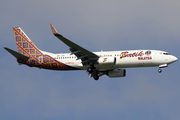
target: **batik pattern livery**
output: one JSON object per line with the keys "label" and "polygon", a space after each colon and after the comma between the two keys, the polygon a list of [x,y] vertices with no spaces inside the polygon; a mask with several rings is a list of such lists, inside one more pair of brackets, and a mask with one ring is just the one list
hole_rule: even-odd
{"label": "batik pattern livery", "polygon": [[14,27],[13,29],[16,42],[18,50],[18,52],[24,55],[29,57],[31,59],[26,60],[22,60],[18,59],[17,61],[20,63],[25,64],[31,67],[36,67],[48,69],[59,70],[77,70],[77,68],[74,68],[66,65],[60,62],[48,55],[43,54],[32,42],[27,36],[21,29],[20,27]]}

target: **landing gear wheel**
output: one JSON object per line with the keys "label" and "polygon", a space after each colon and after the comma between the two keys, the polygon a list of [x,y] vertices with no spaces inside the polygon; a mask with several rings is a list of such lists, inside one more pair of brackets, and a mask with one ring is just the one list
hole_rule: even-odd
{"label": "landing gear wheel", "polygon": [[90,73],[94,72],[93,71],[93,68],[91,67],[90,67],[86,70]]}
{"label": "landing gear wheel", "polygon": [[94,75],[93,77],[96,81],[97,79],[98,81],[99,77],[98,75]]}
{"label": "landing gear wheel", "polygon": [[160,73],[163,71],[159,68],[158,71]]}

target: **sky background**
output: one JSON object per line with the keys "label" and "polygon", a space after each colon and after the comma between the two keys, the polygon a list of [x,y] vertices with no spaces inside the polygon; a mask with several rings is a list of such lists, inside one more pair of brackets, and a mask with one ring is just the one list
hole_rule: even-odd
{"label": "sky background", "polygon": [[19,66],[14,57],[2,48],[6,46],[12,49],[17,50],[13,33],[12,27],[21,27],[28,36],[39,49],[50,52],[57,53],[66,53],[70,52],[68,47],[53,35],[50,28],[49,23],[52,23],[60,34],[87,49],[91,51],[131,50],[142,49],[151,49],[167,51],[180,59],[180,0],[99,0],[6,0],[1,0],[0,3],[0,60],[0,120],[58,120],[60,119],[67,120],[71,119],[76,120],[97,120],[101,119],[106,120],[112,119],[135,120],[180,120],[180,87],[179,71],[180,65],[178,61],[163,69],[161,74],[158,73],[158,67],[148,68],[127,68],[127,77],[121,78],[110,78],[103,76],[97,81],[88,77],[86,71],[54,71],[35,68],[31,68],[25,65]]}

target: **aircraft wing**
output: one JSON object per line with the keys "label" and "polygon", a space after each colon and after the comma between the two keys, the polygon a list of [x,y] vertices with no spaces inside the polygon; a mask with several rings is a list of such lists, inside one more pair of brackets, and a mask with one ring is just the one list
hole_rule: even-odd
{"label": "aircraft wing", "polygon": [[82,60],[82,64],[85,65],[90,62],[93,61],[97,61],[99,57],[99,56],[89,51],[82,47],[71,41],[59,34],[53,26],[54,25],[50,24],[53,34],[63,42],[70,47],[70,51],[73,53],[70,53],[76,55],[77,58]]}

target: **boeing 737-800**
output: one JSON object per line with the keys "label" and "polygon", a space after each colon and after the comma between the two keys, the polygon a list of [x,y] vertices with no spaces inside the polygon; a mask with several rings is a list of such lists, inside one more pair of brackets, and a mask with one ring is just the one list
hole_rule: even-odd
{"label": "boeing 737-800", "polygon": [[69,46],[71,53],[57,54],[55,54],[43,51],[37,48],[24,32],[22,30],[20,27],[13,27],[14,34],[18,51],[19,52],[17,52],[6,47],[4,47],[7,51],[17,58],[17,62],[20,64],[25,64],[31,67],[35,67],[54,70],[87,70],[89,73],[89,77],[93,77],[97,81],[101,75],[106,75],[110,77],[124,77],[126,76],[126,72],[125,68],[140,67],[151,67],[158,66],[159,68],[158,70],[160,74],[162,72],[161,68],[166,67],[170,64],[178,60],[175,56],[171,55],[167,52],[156,50],[133,50],[115,51],[111,51],[91,52],[84,48],[69,40],[58,33],[54,27],[50,24],[52,31],[54,35],[68,46]]}

